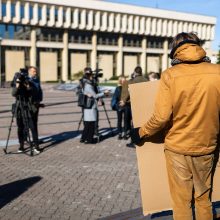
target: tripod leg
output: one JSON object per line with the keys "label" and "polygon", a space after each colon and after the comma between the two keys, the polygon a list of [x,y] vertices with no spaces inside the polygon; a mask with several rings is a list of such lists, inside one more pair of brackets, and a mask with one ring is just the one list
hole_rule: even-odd
{"label": "tripod leg", "polygon": [[77,132],[79,132],[80,127],[83,120],[83,115],[82,115],[80,120],[78,126]]}
{"label": "tripod leg", "polygon": [[[32,120],[31,117],[30,110],[28,106],[28,102],[27,104],[26,100],[21,100],[21,97],[20,99],[20,106],[22,114],[22,118],[24,126],[24,130],[27,137],[27,140],[29,144],[30,148],[30,154],[32,157],[34,153],[33,144],[33,143],[31,139],[30,130],[33,129],[30,125],[33,126],[33,122],[28,121],[31,120]],[[33,134],[32,132],[32,136],[33,138]]]}
{"label": "tripod leg", "polygon": [[114,135],[114,134],[111,124],[107,111],[105,105],[105,103],[103,103],[103,107],[106,115],[106,117],[108,121],[111,132],[112,136]]}
{"label": "tripod leg", "polygon": [[10,136],[11,132],[12,125],[14,120],[14,114],[13,114],[10,125],[9,130],[8,136],[7,139],[5,148],[3,148],[4,153],[7,154],[7,150]]}
{"label": "tripod leg", "polygon": [[17,99],[14,105],[15,105],[15,109],[12,105],[12,115],[11,122],[9,127],[9,131],[7,139],[5,148],[3,148],[4,153],[7,154],[7,150],[10,137],[12,125],[14,120],[15,114],[17,110],[17,103],[18,105],[17,101]]}

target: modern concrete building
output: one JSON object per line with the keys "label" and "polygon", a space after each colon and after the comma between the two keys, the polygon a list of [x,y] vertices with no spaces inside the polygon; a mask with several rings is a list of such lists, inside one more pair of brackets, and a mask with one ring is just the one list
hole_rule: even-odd
{"label": "modern concrete building", "polygon": [[173,36],[180,32],[188,32],[192,31],[197,32],[203,43],[204,48],[211,52],[211,43],[214,38],[216,19],[215,17],[184,13],[172,11],[99,1],[81,0],[11,0],[0,0],[0,25],[1,75],[1,81],[10,81],[15,73],[19,68],[30,65],[34,65],[39,66],[41,81],[54,81],[61,80],[66,81],[71,79],[74,74],[83,70],[85,66],[90,66],[94,69],[97,67],[102,68],[104,73],[104,79],[109,79],[113,76],[126,75],[130,75],[136,65],[140,65],[143,69],[144,73],[148,73],[152,71],[160,72],[169,66],[168,53],[169,55],[169,44]]}

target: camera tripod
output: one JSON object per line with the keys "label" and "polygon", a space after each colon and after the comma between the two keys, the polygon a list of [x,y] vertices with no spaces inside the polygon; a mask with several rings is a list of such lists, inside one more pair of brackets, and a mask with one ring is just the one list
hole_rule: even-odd
{"label": "camera tripod", "polygon": [[10,138],[11,130],[15,115],[17,113],[18,109],[20,109],[21,119],[22,122],[24,127],[23,136],[25,138],[27,138],[27,143],[29,144],[30,152],[30,156],[33,156],[34,154],[34,142],[36,143],[38,139],[36,130],[35,130],[32,118],[31,117],[30,101],[26,98],[20,95],[18,95],[16,99],[15,105],[14,103],[12,106],[12,116],[10,124],[5,148],[3,150],[5,154],[8,154],[8,150],[7,152],[9,140]]}
{"label": "camera tripod", "polygon": [[[109,127],[111,131],[112,137],[114,134],[111,124],[108,114],[108,113],[105,106],[105,102],[103,100],[103,99],[101,100],[104,111],[109,125]],[[98,126],[99,128],[98,124],[99,118],[99,113],[97,109],[97,120],[95,124],[95,136],[97,136],[97,139],[99,143],[100,141],[100,135],[98,131]],[[83,120],[83,107],[82,110],[82,114],[81,118],[79,122],[77,131],[79,132],[80,127]]]}

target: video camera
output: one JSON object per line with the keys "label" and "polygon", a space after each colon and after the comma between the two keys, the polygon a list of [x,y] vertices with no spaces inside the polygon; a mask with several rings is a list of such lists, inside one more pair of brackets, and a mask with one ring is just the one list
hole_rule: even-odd
{"label": "video camera", "polygon": [[92,70],[92,74],[94,83],[98,83],[99,82],[99,78],[103,77],[103,72],[102,74],[103,69],[97,69],[93,71]]}
{"label": "video camera", "polygon": [[28,72],[27,69],[23,68],[22,67],[18,73],[16,73],[16,76],[15,81],[21,84],[25,84],[23,83],[28,84],[29,82]]}
{"label": "video camera", "polygon": [[28,70],[24,68],[20,68],[19,72],[16,72],[13,79],[11,83],[11,87],[15,87],[16,85],[16,83],[18,83],[20,88],[23,88],[27,86],[28,85],[30,85],[30,81],[28,75]]}

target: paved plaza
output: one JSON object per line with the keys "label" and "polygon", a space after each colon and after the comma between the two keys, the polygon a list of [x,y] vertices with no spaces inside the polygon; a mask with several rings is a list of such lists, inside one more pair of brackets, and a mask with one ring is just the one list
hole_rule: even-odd
{"label": "paved plaza", "polygon": [[[100,219],[104,220],[151,219],[159,219],[164,220],[172,219],[170,213],[162,213],[144,217],[142,214],[139,182],[135,149],[126,147],[127,140],[117,140],[117,136],[110,137],[110,132],[109,125],[102,107],[100,109],[100,130],[104,137],[100,143],[93,145],[79,143],[80,134],[77,130],[81,116],[81,111],[75,102],[77,98],[73,91],[66,91],[54,90],[54,85],[43,85],[44,95],[44,103],[48,104],[66,102],[66,104],[54,105],[49,106],[40,110],[39,124],[39,133],[42,143],[40,146],[44,151],[40,154],[30,158],[28,150],[25,154],[17,154],[17,147],[16,123],[13,123],[8,150],[9,154],[5,155],[2,149],[8,134],[8,129],[11,119],[11,112],[0,113],[0,168],[1,172],[0,179],[0,220],[45,220],[49,219],[64,220],[87,220]],[[0,112],[9,109],[14,101],[9,89],[0,89]],[[108,97],[105,101],[112,127],[116,128],[116,116],[115,112],[110,111],[110,100]]]}

